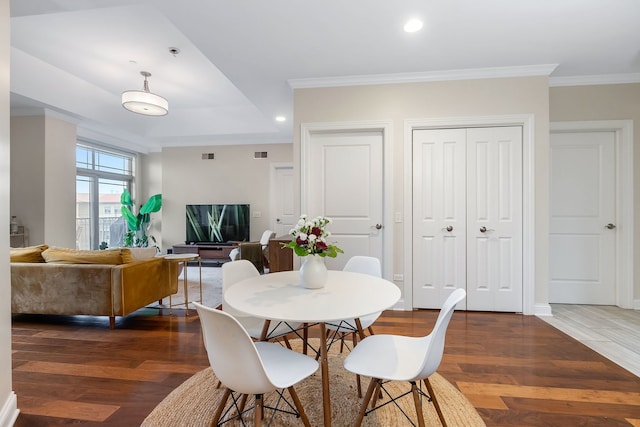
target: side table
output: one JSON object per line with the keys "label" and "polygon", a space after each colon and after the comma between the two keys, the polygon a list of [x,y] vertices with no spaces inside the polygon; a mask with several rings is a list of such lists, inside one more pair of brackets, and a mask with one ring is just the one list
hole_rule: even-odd
{"label": "side table", "polygon": [[[179,254],[169,254],[164,256],[164,259],[169,261],[183,264],[183,276],[184,296],[185,300],[184,303],[187,317],[189,315],[188,306],[190,302],[188,295],[188,282],[187,265],[188,261],[192,261],[197,260],[199,269],[199,286],[200,296],[197,302],[202,303],[202,281],[201,258],[199,254],[189,253],[181,253]],[[172,307],[180,305],[183,303],[173,304],[172,301],[172,297],[170,294],[169,299],[169,313],[172,314]]]}

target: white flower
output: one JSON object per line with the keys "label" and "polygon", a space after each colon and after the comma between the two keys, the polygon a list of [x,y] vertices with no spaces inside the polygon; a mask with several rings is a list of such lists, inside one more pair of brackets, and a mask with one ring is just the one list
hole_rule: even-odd
{"label": "white flower", "polygon": [[318,237],[314,234],[310,234],[308,237],[308,238],[310,242],[314,242],[317,238]]}
{"label": "white flower", "polygon": [[307,240],[308,236],[306,233],[302,232],[301,233],[300,231],[299,236],[303,241],[306,240]]}

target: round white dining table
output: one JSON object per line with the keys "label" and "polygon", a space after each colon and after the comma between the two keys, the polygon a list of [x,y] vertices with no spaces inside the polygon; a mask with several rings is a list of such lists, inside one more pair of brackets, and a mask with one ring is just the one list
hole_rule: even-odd
{"label": "round white dining table", "polygon": [[[401,297],[400,289],[393,283],[387,280],[373,276],[359,273],[330,270],[325,287],[318,289],[308,289],[299,285],[299,271],[290,271],[270,273],[243,280],[233,285],[226,291],[224,296],[226,303],[234,309],[252,316],[271,321],[320,324],[320,357],[322,376],[324,426],[331,426],[328,361],[325,323],[354,318],[358,319],[363,316],[380,312],[393,306]],[[360,335],[364,335],[357,319]]]}

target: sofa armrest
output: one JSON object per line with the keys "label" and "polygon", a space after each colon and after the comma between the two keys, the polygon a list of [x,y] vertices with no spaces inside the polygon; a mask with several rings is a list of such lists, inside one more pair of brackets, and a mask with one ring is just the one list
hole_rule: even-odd
{"label": "sofa armrest", "polygon": [[174,265],[159,257],[141,260],[115,266],[112,271],[112,284],[114,314],[124,316],[149,304],[176,293],[178,288],[178,274]]}

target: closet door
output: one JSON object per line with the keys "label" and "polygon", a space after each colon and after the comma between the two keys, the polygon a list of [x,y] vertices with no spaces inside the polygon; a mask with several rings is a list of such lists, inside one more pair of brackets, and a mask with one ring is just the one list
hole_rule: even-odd
{"label": "closet door", "polygon": [[[447,129],[445,130],[417,130],[413,132],[413,237],[413,307],[418,308],[440,308],[449,294],[456,288],[466,288],[466,230],[465,159],[466,129]],[[463,303],[458,308],[464,309]]]}
{"label": "closet door", "polygon": [[522,127],[499,127],[497,128],[476,128],[467,130],[467,306],[468,310],[522,312]]}
{"label": "closet door", "polygon": [[467,291],[466,308],[463,303],[459,308],[472,310],[522,312],[522,132],[521,127],[485,128],[433,130],[415,130],[413,136],[413,307],[439,309],[453,289],[464,287]]}

